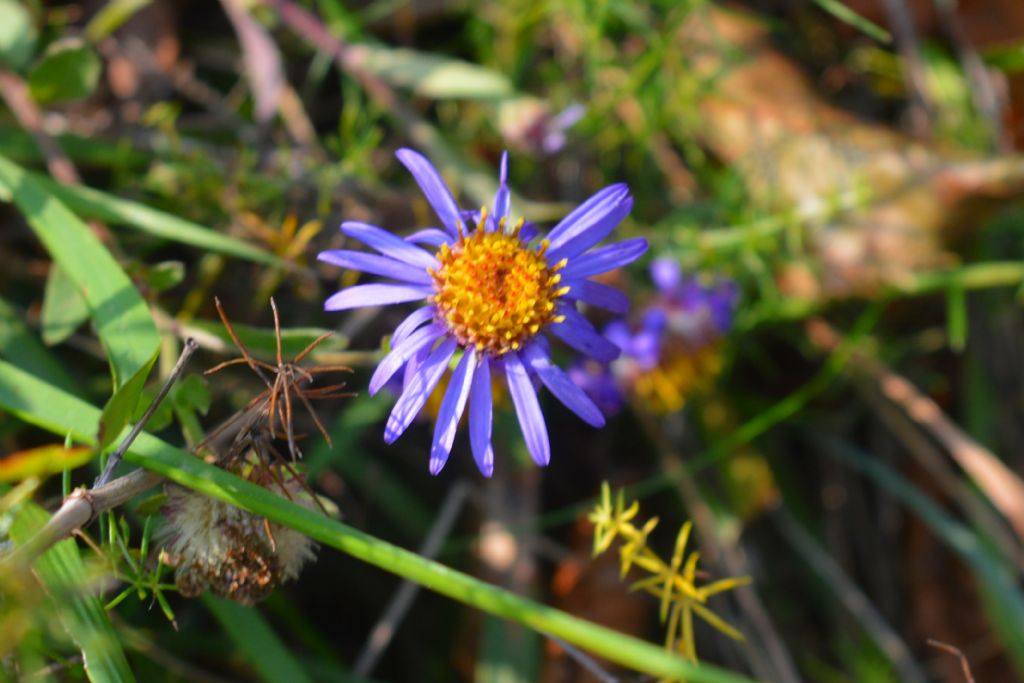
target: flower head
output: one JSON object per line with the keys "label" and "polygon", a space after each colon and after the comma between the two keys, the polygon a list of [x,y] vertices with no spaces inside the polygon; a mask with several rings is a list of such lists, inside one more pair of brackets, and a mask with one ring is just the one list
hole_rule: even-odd
{"label": "flower head", "polygon": [[[161,535],[168,563],[176,568],[175,581],[180,593],[187,597],[196,597],[207,589],[219,596],[250,605],[263,600],[279,585],[297,577],[303,566],[315,556],[315,543],[305,535],[221,501],[173,484],[166,484],[168,500],[162,511],[167,521]],[[281,467],[276,479],[266,484],[269,490],[309,509],[314,505],[298,480]]]}
{"label": "flower head", "polygon": [[326,300],[325,310],[425,301],[394,330],[390,350],[371,378],[369,390],[372,395],[403,370],[403,390],[386,423],[385,440],[390,444],[402,434],[421,409],[453,360],[458,358],[441,402],[430,455],[430,471],[436,475],[447,461],[461,416],[468,403],[470,441],[477,466],[487,477],[493,472],[491,376],[504,377],[531,456],[539,465],[546,465],[550,456],[548,436],[535,389],[535,378],[587,423],[599,427],[605,423],[601,410],[551,360],[546,337],[549,333],[579,351],[604,363],[614,359],[620,350],[601,335],[576,309],[578,301],[624,315],[629,303],[621,292],[588,278],[632,262],[648,248],[645,239],[632,239],[593,249],[629,213],[633,202],[626,184],[605,187],[564,218],[538,243],[534,226],[511,219],[506,156],[502,157],[500,183],[492,207],[475,212],[461,211],[434,166],[419,153],[404,148],[396,154],[413,175],[444,227],[423,229],[403,239],[376,226],[350,221],[343,222],[341,231],[376,250],[376,254],[345,250],[324,251],[319,260],[387,278],[390,282],[355,285],[337,293]]}
{"label": "flower head", "polygon": [[613,321],[604,330],[605,336],[621,348],[623,355],[612,364],[604,367],[593,363],[576,365],[570,372],[595,401],[608,406],[622,405],[622,390],[634,395],[647,409],[657,413],[674,412],[682,407],[691,393],[705,386],[721,369],[721,341],[730,328],[738,294],[736,284],[728,279],[707,283],[696,277],[683,276],[678,262],[661,257],[651,263],[651,275],[659,294],[643,311],[637,326],[624,319]]}

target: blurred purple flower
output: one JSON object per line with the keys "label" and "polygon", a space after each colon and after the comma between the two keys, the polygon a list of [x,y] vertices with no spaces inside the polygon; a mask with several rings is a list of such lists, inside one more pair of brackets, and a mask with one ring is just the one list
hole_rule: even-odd
{"label": "blurred purple flower", "polygon": [[568,131],[586,114],[586,108],[580,103],[571,104],[560,112],[554,114],[546,102],[535,98],[521,98],[503,104],[500,109],[499,124],[503,137],[515,146],[536,153],[540,152],[550,155],[557,153],[566,145]]}
{"label": "blurred purple flower", "polygon": [[622,355],[613,363],[602,365],[577,363],[570,372],[594,401],[605,407],[606,414],[612,414],[611,407],[624,405],[626,393],[634,395],[656,412],[670,412],[681,408],[687,396],[717,373],[721,364],[718,344],[732,326],[734,310],[738,301],[738,289],[734,282],[727,279],[704,285],[698,277],[684,277],[677,261],[660,257],[651,263],[650,274],[659,294],[643,311],[638,324],[632,325],[625,319],[613,320],[604,330],[604,335],[621,349]]}
{"label": "blurred purple flower", "polygon": [[625,315],[629,302],[621,292],[589,278],[632,262],[647,250],[645,239],[632,239],[595,248],[631,210],[633,202],[627,185],[619,183],[600,190],[557,224],[538,245],[530,246],[534,234],[521,219],[512,226],[509,216],[510,195],[507,184],[507,154],[502,157],[499,187],[492,208],[470,213],[461,211],[434,166],[418,152],[402,148],[396,156],[409,169],[442,222],[443,228],[426,228],[404,239],[372,225],[346,220],[340,230],[380,253],[335,250],[322,252],[317,258],[332,264],[390,278],[390,282],[356,285],[328,297],[324,310],[339,310],[425,300],[426,305],[415,310],[393,331],[390,353],[379,364],[368,386],[372,396],[399,372],[403,372],[403,389],[387,421],[384,440],[390,444],[403,433],[434,391],[458,351],[462,352],[441,400],[430,455],[429,472],[438,474],[447,461],[463,411],[468,403],[470,444],[478,467],[486,477],[493,473],[491,375],[504,378],[530,454],[539,465],[546,465],[550,457],[548,434],[535,389],[536,379],[586,422],[599,428],[605,421],[600,408],[551,360],[546,335],[550,333],[571,347],[605,364],[619,355],[619,348],[601,336],[577,310],[577,301]]}

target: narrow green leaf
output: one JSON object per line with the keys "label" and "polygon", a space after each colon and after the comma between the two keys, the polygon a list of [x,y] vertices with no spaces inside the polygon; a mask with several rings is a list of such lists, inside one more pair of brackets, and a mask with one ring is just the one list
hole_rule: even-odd
{"label": "narrow green leaf", "polygon": [[[72,161],[84,166],[97,167],[112,167],[120,169],[138,168],[149,163],[153,156],[145,150],[131,145],[131,140],[112,141],[66,133],[53,136],[58,145]],[[7,125],[0,125],[0,153],[17,163],[24,164],[38,164],[45,160],[32,136],[24,130]]]}
{"label": "narrow green leaf", "polygon": [[38,34],[34,21],[28,10],[23,3],[18,0],[0,0],[0,66],[5,66],[17,70],[26,65],[31,59],[34,53]]}
{"label": "narrow green leaf", "polygon": [[892,42],[892,36],[888,31],[855,12],[839,0],[813,0],[817,5],[824,11],[880,42],[887,43]]}
{"label": "narrow green leaf", "polygon": [[103,451],[108,447],[120,433],[134,414],[147,379],[159,353],[155,351],[149,362],[144,365],[119,388],[115,390],[103,408],[98,426],[96,442],[96,450]]}
{"label": "narrow green leaf", "polygon": [[203,596],[202,601],[222,626],[252,667],[266,683],[276,683],[283,681],[298,683],[312,682],[306,672],[273,630],[260,611],[254,608],[244,606],[232,601],[214,597],[208,594]]}
{"label": "narrow green leaf", "polygon": [[66,103],[86,98],[94,92],[97,85],[102,67],[99,58],[94,49],[79,38],[65,38],[52,43],[28,75],[28,86],[33,99],[42,104]]}
{"label": "narrow green leaf", "polygon": [[14,201],[54,259],[82,291],[89,305],[93,322],[110,362],[115,388],[120,387],[154,356],[158,343],[158,334],[148,308],[138,292],[112,256],[81,220],[22,169],[5,158],[0,156],[0,183],[8,188]]}
{"label": "narrow green leaf", "polygon": [[91,42],[96,43],[110,35],[133,16],[136,12],[150,4],[151,0],[109,0],[95,14],[86,26],[85,35]]}
{"label": "narrow green leaf", "polygon": [[501,73],[478,65],[433,54],[408,49],[363,45],[350,47],[354,59],[359,59],[366,70],[392,85],[411,89],[416,94],[435,99],[500,99],[515,95],[511,82]]}
{"label": "narrow green leaf", "polygon": [[957,352],[962,352],[966,347],[968,331],[968,315],[965,289],[957,283],[951,283],[947,291],[947,332],[950,348]]}
{"label": "narrow green leaf", "polygon": [[75,382],[60,363],[40,341],[10,304],[0,298],[0,353],[14,364],[33,374],[74,394],[78,395],[78,389]]}
{"label": "narrow green leaf", "polygon": [[180,261],[164,261],[141,269],[140,275],[149,287],[158,292],[163,292],[173,288],[180,284],[184,279],[186,272],[185,264]]}
{"label": "narrow green leaf", "polygon": [[[135,681],[116,633],[98,598],[91,593],[88,574],[74,540],[68,539],[56,544],[34,563],[35,572],[56,604],[64,626],[77,646],[81,649],[87,674],[93,683],[109,683]],[[31,502],[24,502],[19,509],[10,532],[12,540],[18,545],[24,544],[50,517],[43,509]]]}
{"label": "narrow green leaf", "polygon": [[58,265],[53,265],[48,274],[45,286],[41,316],[41,332],[44,343],[50,346],[58,345],[64,341],[89,318],[89,308],[82,292],[77,286]]}
{"label": "narrow green leaf", "polygon": [[1000,70],[1007,74],[1016,74],[1024,71],[1024,42],[1019,42],[1006,46],[1001,46],[987,49],[983,52],[982,57],[986,64]]}
{"label": "narrow green leaf", "polygon": [[291,268],[291,264],[255,246],[170,214],[87,187],[60,184],[44,175],[28,173],[29,177],[78,214],[112,224],[129,226],[145,233],[172,241],[219,253],[273,266]]}
{"label": "narrow green leaf", "polygon": [[[213,466],[150,435],[141,433],[125,459],[154,471],[179,484],[234,505],[301,532],[326,545],[481,610],[562,639],[622,665],[657,676],[683,678],[692,683],[750,683],[750,679],[709,665],[695,666],[659,647],[516,595],[381,540],[282,498],[256,485]],[[0,361],[0,406],[26,421],[62,435],[70,431],[81,442],[90,443],[100,413],[95,407],[68,395],[6,363]]]}

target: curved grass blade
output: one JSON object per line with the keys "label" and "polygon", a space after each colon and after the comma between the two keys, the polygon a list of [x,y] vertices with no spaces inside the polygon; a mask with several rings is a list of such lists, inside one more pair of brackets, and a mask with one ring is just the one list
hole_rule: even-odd
{"label": "curved grass blade", "polygon": [[148,234],[202,249],[259,263],[292,269],[293,265],[255,246],[170,214],[139,203],[122,199],[89,187],[63,185],[43,175],[22,171],[76,213],[112,224],[128,226]]}
{"label": "curved grass blade", "polygon": [[208,594],[202,597],[203,603],[214,616],[262,679],[268,683],[287,681],[291,683],[311,683],[310,677],[295,658],[289,649],[284,645],[259,611],[232,601],[214,597]]}
{"label": "curved grass blade", "polygon": [[[116,633],[98,598],[88,591],[89,577],[74,540],[68,539],[56,544],[35,562],[34,570],[53,600],[60,604],[59,613],[70,636],[81,650],[89,679],[95,683],[111,683],[135,681]],[[24,502],[18,510],[10,532],[12,540],[19,545],[23,544],[40,528],[45,524],[49,516],[42,508],[30,502]]]}
{"label": "curved grass blade", "polygon": [[88,303],[92,319],[110,364],[115,388],[119,388],[154,356],[159,342],[157,330],[147,306],[131,281],[108,251],[81,220],[23,169],[0,155],[0,185],[6,186],[12,198],[55,261],[78,287]]}
{"label": "curved grass blade", "polygon": [[79,391],[74,380],[61,364],[39,340],[20,315],[8,302],[0,297],[0,348],[3,356],[16,365],[41,378],[77,396]]}
{"label": "curved grass blade", "polygon": [[[398,547],[291,502],[143,432],[124,458],[158,473],[179,484],[234,505],[301,532],[322,543],[480,610],[566,641],[622,665],[651,675],[685,679],[690,683],[751,683],[749,678],[707,665],[695,666],[653,644],[648,643],[519,596]],[[0,361],[0,406],[30,423],[63,435],[68,433],[84,443],[92,443],[100,410],[6,363]]]}

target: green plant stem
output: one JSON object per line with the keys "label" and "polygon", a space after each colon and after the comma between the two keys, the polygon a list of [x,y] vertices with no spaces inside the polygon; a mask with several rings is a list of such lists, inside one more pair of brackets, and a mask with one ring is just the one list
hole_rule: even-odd
{"label": "green plant stem", "polygon": [[[749,683],[750,679],[714,667],[692,665],[654,645],[598,625],[503,590],[299,506],[143,432],[124,459],[164,476],[169,480],[294,529],[354,557],[494,615],[511,620],[579,646],[619,664],[657,676],[682,678],[693,683]],[[0,405],[23,420],[60,434],[69,434],[85,444],[93,441],[100,410],[6,363],[0,361]]]}
{"label": "green plant stem", "polygon": [[[1017,261],[973,264],[951,269],[924,272],[909,277],[905,280],[887,283],[873,299],[877,302],[885,302],[897,299],[924,295],[954,288],[965,291],[1001,287],[1018,287],[1024,285],[1024,263]],[[747,330],[767,322],[782,322],[807,318],[835,301],[823,298],[807,299],[794,299],[790,298],[764,306],[753,307],[738,317],[736,327],[740,330]]]}

